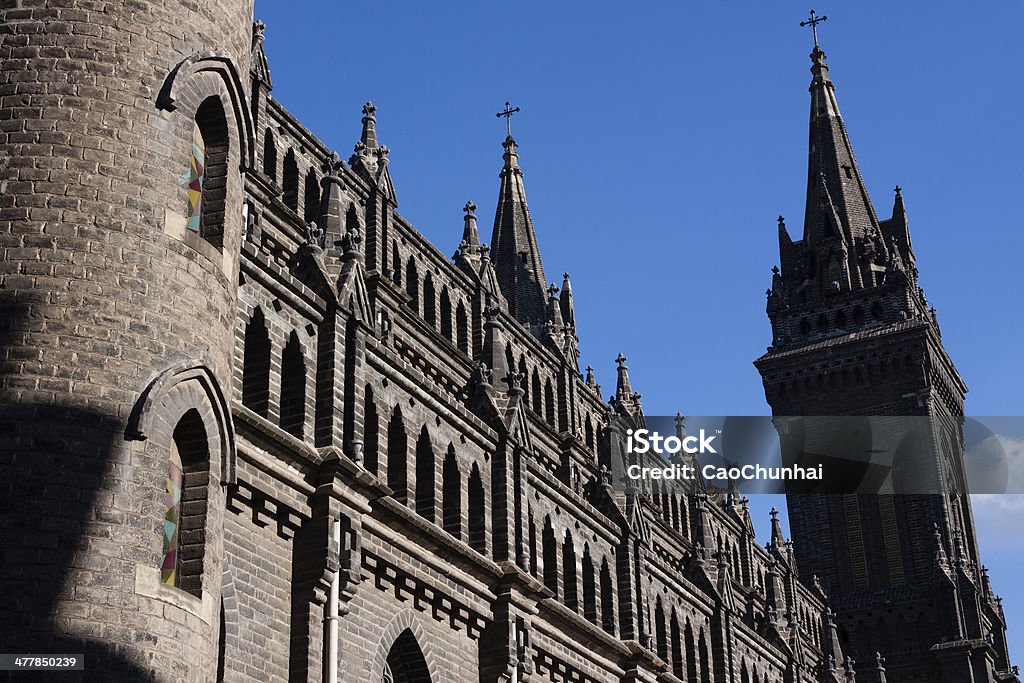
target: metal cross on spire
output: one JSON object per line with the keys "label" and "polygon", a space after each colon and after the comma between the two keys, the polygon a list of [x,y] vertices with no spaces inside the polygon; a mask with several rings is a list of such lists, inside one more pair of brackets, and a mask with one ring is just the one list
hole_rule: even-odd
{"label": "metal cross on spire", "polygon": [[800,21],[800,26],[803,27],[810,26],[812,29],[814,44],[815,49],[819,47],[816,28],[818,23],[826,22],[829,17],[825,16],[817,17],[815,11],[811,8],[809,19],[805,21]]}
{"label": "metal cross on spire", "polygon": [[504,111],[496,113],[497,118],[505,117],[507,124],[507,132],[510,137],[511,135],[511,117],[513,114],[521,111],[519,107],[512,108],[510,102],[506,100]]}

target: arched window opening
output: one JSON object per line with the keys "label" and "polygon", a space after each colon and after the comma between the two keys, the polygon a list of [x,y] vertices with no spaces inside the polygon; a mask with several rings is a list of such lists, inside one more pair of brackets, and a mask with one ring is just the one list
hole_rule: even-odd
{"label": "arched window opening", "polygon": [[823,332],[827,331],[828,327],[828,321],[826,315],[823,313],[818,316],[816,323],[816,327],[818,332]]}
{"label": "arched window opening", "polygon": [[460,300],[457,307],[456,316],[457,340],[457,347],[466,355],[470,355],[469,336],[469,330],[467,314],[463,304]]}
{"label": "arched window opening", "polygon": [[424,279],[423,292],[423,317],[425,322],[430,326],[435,327],[437,318],[436,307],[436,299],[433,279],[430,273],[427,273]]}
{"label": "arched window opening", "polygon": [[701,628],[699,634],[698,645],[701,671],[703,676],[708,680],[712,680],[713,672],[710,662],[710,657],[708,647],[703,628]]}
{"label": "arched window opening", "polygon": [[588,414],[585,420],[585,442],[588,450],[593,451],[595,447],[593,426],[590,415]]}
{"label": "arched window opening", "polygon": [[665,614],[660,596],[656,597],[655,618],[656,651],[659,657],[664,661],[669,662],[669,653]]}
{"label": "arched window opening", "polygon": [[442,289],[440,300],[440,331],[442,336],[449,341],[453,341],[452,306],[448,290],[446,286]]}
{"label": "arched window opening", "polygon": [[472,548],[482,553],[486,553],[487,548],[486,537],[486,525],[485,518],[486,512],[484,487],[478,467],[475,462],[471,469],[468,485],[468,523],[469,543]]}
{"label": "arched window opening", "polygon": [[430,673],[424,655],[411,630],[406,629],[398,637],[390,649],[386,659],[385,670],[382,674],[383,680],[392,683],[431,683]]}
{"label": "arched window opening", "polygon": [[684,665],[681,636],[679,623],[674,606],[671,611],[670,624],[670,630],[671,662],[673,674],[678,678],[684,679]]}
{"label": "arched window opening", "polygon": [[601,598],[601,613],[602,627],[606,633],[615,635],[615,614],[614,595],[610,568],[606,557],[602,559],[600,584]]}
{"label": "arched window opening", "polygon": [[536,526],[532,510],[528,511],[528,543],[529,571],[530,575],[536,578],[538,574],[537,534],[536,530]]}
{"label": "arched window opening", "polygon": [[296,334],[293,330],[282,355],[281,374],[280,424],[282,429],[299,439],[303,439],[305,420],[306,382],[306,370],[302,349]]}
{"label": "arched window opening", "polygon": [[421,431],[416,446],[416,512],[427,520],[434,522],[436,518],[435,509],[435,458],[428,430],[425,425]]}
{"label": "arched window opening", "polygon": [[843,310],[839,310],[835,316],[835,323],[836,327],[841,328],[845,328],[847,323],[847,318],[845,313]]}
{"label": "arched window opening", "polygon": [[310,169],[305,180],[304,203],[304,217],[307,223],[311,221],[315,221],[319,217],[320,201],[320,192],[319,183],[314,170]]}
{"label": "arched window opening", "polygon": [[193,125],[192,146],[187,177],[187,211],[186,228],[191,232],[199,235],[218,248],[222,246],[226,192],[229,140],[226,116],[219,97],[208,97],[198,108]]}
{"label": "arched window opening", "polygon": [[548,379],[545,385],[545,420],[554,428],[556,421],[556,412],[553,386]]}
{"label": "arched window opening", "polygon": [[697,668],[698,663],[693,631],[692,627],[687,617],[684,629],[684,638],[686,655],[687,675],[687,680],[692,681],[699,681]]}
{"label": "arched window opening", "polygon": [[419,285],[417,267],[412,257],[410,257],[406,265],[405,284],[407,294],[409,298],[409,304],[413,311],[419,313]]}
{"label": "arched window opening", "polygon": [[378,470],[379,458],[379,435],[380,429],[379,418],[372,388],[367,385],[364,396],[364,423],[363,450],[364,454],[363,465],[369,471],[376,474]]}
{"label": "arched window opening", "polygon": [[394,497],[404,504],[407,499],[408,474],[407,469],[407,452],[408,444],[406,431],[401,409],[396,406],[388,426],[387,475],[387,486],[392,489]]}
{"label": "arched window opening", "polygon": [[268,127],[265,131],[264,136],[263,163],[263,171],[266,176],[276,181],[277,175],[277,150],[272,130]]}
{"label": "arched window opening", "polygon": [[538,371],[535,367],[532,375],[531,388],[531,400],[533,412],[539,417],[543,417],[542,392],[542,387]]}
{"label": "arched window opening", "polygon": [[875,301],[872,305],[870,310],[872,318],[876,320],[882,320],[884,316],[884,313],[882,305],[879,301]]}
{"label": "arched window opening", "polygon": [[678,496],[672,494],[671,498],[672,526],[675,530],[680,531],[679,505]]}
{"label": "arched window opening", "polygon": [[546,517],[544,528],[542,533],[543,571],[543,577],[544,585],[555,594],[556,599],[559,595],[558,584],[558,566],[556,541],[553,529],[551,525],[550,518]]}
{"label": "arched window opening", "polygon": [[442,501],[443,529],[458,539],[462,539],[462,511],[461,488],[461,474],[459,469],[454,446],[449,444],[442,468]]}
{"label": "arched window opening", "polygon": [[585,545],[581,567],[582,577],[583,607],[583,616],[592,623],[597,623],[597,604],[595,568],[590,553],[589,545]]}
{"label": "arched window opening", "polygon": [[209,467],[209,450],[205,427],[197,410],[191,409],[181,418],[173,431],[168,458],[168,469],[165,484],[164,527],[161,578],[162,583],[178,587],[196,596],[201,596],[203,564],[205,553],[205,525],[206,521]]}
{"label": "arched window opening", "polygon": [[566,606],[573,611],[579,611],[577,573],[575,550],[571,533],[567,529],[563,545],[563,571],[564,601]]}
{"label": "arched window opening", "polygon": [[801,318],[799,326],[800,331],[802,335],[808,335],[811,331],[811,324],[807,318]]}
{"label": "arched window opening", "polygon": [[294,150],[289,149],[285,156],[284,162],[282,186],[283,190],[282,199],[285,205],[294,211],[298,211],[299,179],[299,175],[298,166]]}
{"label": "arched window opening", "polygon": [[862,307],[858,305],[853,308],[853,318],[855,325],[860,326],[865,322],[865,315]]}
{"label": "arched window opening", "polygon": [[242,390],[242,404],[263,417],[267,417],[269,409],[269,382],[271,358],[271,343],[262,310],[257,308],[246,327],[244,338]]}
{"label": "arched window opening", "polygon": [[220,616],[218,642],[218,651],[216,681],[220,682],[224,681],[226,660],[226,617],[223,600],[222,598],[220,608]]}
{"label": "arched window opening", "polygon": [[402,267],[397,240],[392,243],[392,276],[393,282],[397,285],[401,285],[402,278],[401,277],[401,271]]}

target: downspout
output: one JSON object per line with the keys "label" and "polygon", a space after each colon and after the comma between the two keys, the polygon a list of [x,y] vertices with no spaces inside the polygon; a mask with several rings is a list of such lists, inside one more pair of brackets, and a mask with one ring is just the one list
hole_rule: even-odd
{"label": "downspout", "polygon": [[[325,636],[326,644],[326,683],[338,683],[338,653],[339,631],[339,607],[340,567],[334,572],[331,582],[325,618],[327,629]],[[340,548],[342,527],[341,519],[333,519],[332,524],[332,533],[335,548]]]}

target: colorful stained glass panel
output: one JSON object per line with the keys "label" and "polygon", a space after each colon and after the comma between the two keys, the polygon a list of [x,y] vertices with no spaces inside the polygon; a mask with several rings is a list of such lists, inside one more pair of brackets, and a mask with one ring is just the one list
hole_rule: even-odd
{"label": "colorful stained glass panel", "polygon": [[200,234],[202,209],[202,193],[205,169],[205,148],[199,128],[195,125],[194,130],[191,159],[186,182],[188,196],[187,211],[187,229],[195,234]]}
{"label": "colorful stained glass panel", "polygon": [[182,475],[180,459],[176,448],[172,443],[172,451],[165,486],[165,506],[163,548],[163,557],[161,567],[161,580],[163,584],[176,585],[177,573],[180,521]]}

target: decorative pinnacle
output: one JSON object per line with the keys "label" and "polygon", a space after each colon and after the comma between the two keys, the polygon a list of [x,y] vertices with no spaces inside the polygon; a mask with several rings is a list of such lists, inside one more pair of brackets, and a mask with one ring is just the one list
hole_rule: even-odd
{"label": "decorative pinnacle", "polygon": [[559,288],[553,283],[551,283],[548,289],[549,298],[556,298],[559,291]]}
{"label": "decorative pinnacle", "polygon": [[773,506],[770,511],[770,516],[773,521],[777,519],[778,518],[779,510],[775,507]]}
{"label": "decorative pinnacle", "polygon": [[468,216],[475,217],[475,211],[477,207],[474,202],[471,200],[466,203],[463,210]]}
{"label": "decorative pinnacle", "polygon": [[901,193],[902,189],[899,185],[895,185],[894,191],[897,197],[901,196]]}
{"label": "decorative pinnacle", "polygon": [[253,24],[253,44],[262,43],[265,41],[265,35],[266,23],[257,19]]}
{"label": "decorative pinnacle", "polygon": [[374,118],[376,108],[372,101],[367,101],[364,105],[362,109],[363,115],[369,118]]}
{"label": "decorative pinnacle", "polygon": [[805,21],[800,21],[800,26],[803,27],[809,26],[812,28],[812,32],[815,50],[820,49],[817,36],[817,24],[827,21],[828,17],[826,16],[817,17],[815,11],[811,8],[809,19]]}
{"label": "decorative pinnacle", "polygon": [[777,221],[780,227],[785,227],[785,221],[784,216],[780,214],[777,219]]}
{"label": "decorative pinnacle", "polygon": [[628,358],[624,357],[622,353],[621,354],[620,352],[615,360],[619,367],[624,367],[624,365],[627,359]]}
{"label": "decorative pinnacle", "polygon": [[505,109],[501,112],[496,113],[497,118],[505,117],[507,125],[507,133],[510,138],[511,136],[511,132],[510,123],[512,114],[522,111],[519,107],[512,108],[510,102],[506,100],[505,105]]}

